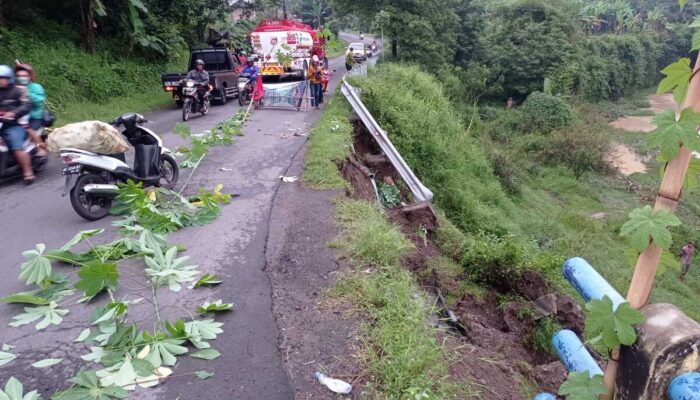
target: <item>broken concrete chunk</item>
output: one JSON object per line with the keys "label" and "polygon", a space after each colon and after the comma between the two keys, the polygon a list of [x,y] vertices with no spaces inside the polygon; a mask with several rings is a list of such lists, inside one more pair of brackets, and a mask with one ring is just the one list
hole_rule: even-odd
{"label": "broken concrete chunk", "polygon": [[626,400],[656,400],[665,399],[667,391],[672,380],[681,374],[700,370],[700,325],[671,304],[651,304],[641,310],[647,320],[637,328],[638,339],[634,346],[621,348],[619,373],[617,380],[617,399]]}

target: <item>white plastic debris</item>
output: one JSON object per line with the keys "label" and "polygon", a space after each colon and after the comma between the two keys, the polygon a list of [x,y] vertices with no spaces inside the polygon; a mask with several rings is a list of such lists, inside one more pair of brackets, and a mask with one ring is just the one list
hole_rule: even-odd
{"label": "white plastic debris", "polygon": [[328,377],[320,372],[315,372],[314,375],[318,382],[326,386],[330,390],[335,393],[344,394],[349,394],[352,389],[352,385],[344,381]]}
{"label": "white plastic debris", "polygon": [[296,176],[279,176],[278,179],[282,179],[281,180],[286,183],[291,183],[297,181],[299,178]]}

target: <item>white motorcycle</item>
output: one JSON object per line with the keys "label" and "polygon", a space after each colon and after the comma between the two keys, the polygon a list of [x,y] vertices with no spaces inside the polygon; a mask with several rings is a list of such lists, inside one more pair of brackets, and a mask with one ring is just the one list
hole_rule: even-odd
{"label": "white motorcycle", "polygon": [[157,186],[172,189],[177,183],[179,176],[179,167],[170,150],[164,147],[161,138],[149,129],[139,126],[149,121],[139,114],[128,112],[110,123],[117,127],[123,125],[125,129],[122,133],[133,147],[135,152],[133,168],[126,163],[125,154],[104,155],[73,148],[61,148],[60,154],[65,166],[62,173],[67,176],[63,196],[69,193],[72,206],[81,217],[91,221],[101,219],[108,214],[113,200],[118,190],[117,183],[129,181],[141,182],[146,186]]}

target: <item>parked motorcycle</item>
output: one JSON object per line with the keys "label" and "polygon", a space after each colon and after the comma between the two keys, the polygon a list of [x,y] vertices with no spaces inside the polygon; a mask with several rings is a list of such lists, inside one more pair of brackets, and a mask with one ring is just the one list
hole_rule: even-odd
{"label": "parked motorcycle", "polygon": [[[22,177],[22,171],[13,154],[10,152],[8,147],[4,141],[0,137],[0,181],[4,181]],[[27,137],[23,145],[23,151],[29,154],[31,162],[32,168],[35,174],[41,172],[45,169],[48,159],[46,156],[37,156],[37,149],[35,144]],[[0,130],[3,124],[0,121]]]}
{"label": "parked motorcycle", "polygon": [[[211,86],[208,84],[199,84],[193,80],[187,79],[180,82],[183,101],[182,116],[183,121],[188,121],[190,113],[202,112],[202,115],[207,115],[210,109]],[[201,96],[201,105],[199,93],[203,92]]]}
{"label": "parked motorcycle", "polygon": [[117,183],[129,181],[141,182],[146,186],[157,186],[172,189],[177,183],[179,176],[179,168],[169,149],[163,146],[161,138],[152,131],[140,125],[148,122],[142,115],[128,112],[110,123],[116,127],[124,126],[123,135],[134,148],[134,158],[133,167],[126,163],[125,154],[98,154],[78,149],[68,148],[60,149],[60,154],[65,166],[62,173],[67,176],[63,196],[69,193],[72,206],[81,217],[91,221],[101,219],[108,214],[118,189]]}

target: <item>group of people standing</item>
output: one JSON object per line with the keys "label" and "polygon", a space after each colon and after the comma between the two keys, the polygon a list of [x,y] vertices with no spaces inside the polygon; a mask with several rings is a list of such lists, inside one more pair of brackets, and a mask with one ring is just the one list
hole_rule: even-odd
{"label": "group of people standing", "polygon": [[21,168],[25,184],[31,184],[35,179],[29,155],[23,151],[23,145],[28,135],[38,148],[37,156],[46,156],[45,146],[39,132],[45,123],[45,104],[46,96],[43,87],[36,82],[36,73],[30,65],[18,63],[14,69],[7,65],[0,65],[0,124],[0,136],[13,154]]}

